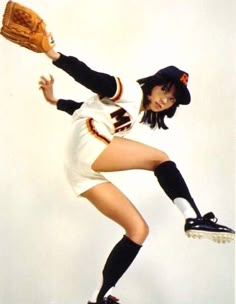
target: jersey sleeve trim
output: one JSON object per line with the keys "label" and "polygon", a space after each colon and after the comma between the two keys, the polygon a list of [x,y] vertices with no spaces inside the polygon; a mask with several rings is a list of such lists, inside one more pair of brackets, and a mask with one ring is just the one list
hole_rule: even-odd
{"label": "jersey sleeve trim", "polygon": [[96,129],[94,123],[94,119],[92,118],[87,118],[86,123],[87,128],[90,134],[93,136],[97,139],[101,141],[106,144],[109,144],[110,142],[110,140],[105,136],[99,133]]}
{"label": "jersey sleeve trim", "polygon": [[115,78],[116,80],[117,89],[115,95],[112,97],[110,99],[115,102],[121,98],[123,91],[123,86],[121,81],[120,78],[117,77]]}

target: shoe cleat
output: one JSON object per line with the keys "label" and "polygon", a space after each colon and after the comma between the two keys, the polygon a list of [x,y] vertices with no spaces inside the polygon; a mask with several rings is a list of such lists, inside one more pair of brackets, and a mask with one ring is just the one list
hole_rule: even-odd
{"label": "shoe cleat", "polygon": [[199,239],[209,239],[215,242],[220,243],[225,243],[229,242],[234,241],[235,235],[235,231],[225,226],[218,224],[217,223],[218,220],[212,212],[209,212],[202,217],[194,218],[190,218],[186,220],[185,227],[185,232],[187,236],[194,239],[198,238]]}

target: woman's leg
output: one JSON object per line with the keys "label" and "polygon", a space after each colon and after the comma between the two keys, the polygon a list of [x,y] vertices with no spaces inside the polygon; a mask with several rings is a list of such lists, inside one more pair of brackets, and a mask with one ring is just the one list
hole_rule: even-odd
{"label": "woman's leg", "polygon": [[115,137],[112,141],[94,162],[92,166],[93,170],[103,172],[108,172],[133,169],[141,169],[153,171],[158,180],[160,185],[168,196],[177,206],[186,218],[202,217],[195,203],[181,174],[177,168],[174,162],[170,161],[169,157],[165,152],[138,142],[123,138]]}
{"label": "woman's leg", "polygon": [[[101,303],[105,295],[110,288],[114,286],[131,264],[135,258],[148,234],[148,226],[141,215],[125,195],[116,187],[112,183],[106,182],[98,185],[83,193],[82,196],[86,198],[104,215],[124,228],[125,235],[116,245],[111,252],[105,264],[103,271],[103,280],[102,285],[97,295],[96,303]],[[95,301],[93,298],[91,303]]]}
{"label": "woman's leg", "polygon": [[231,229],[225,226],[217,224],[217,219],[212,212],[202,216],[196,205],[182,176],[175,163],[169,159],[168,155],[164,152],[144,144],[127,139],[115,137],[112,141],[94,162],[92,166],[93,170],[105,172],[134,169],[142,169],[154,171],[160,185],[168,196],[175,204],[183,214],[186,220],[185,225],[185,232],[189,237],[200,238],[208,238],[211,240],[221,243],[229,242],[234,239],[235,232]]}
{"label": "woman's leg", "polygon": [[88,190],[81,195],[86,198],[103,214],[124,228],[126,236],[136,243],[142,245],[148,234],[148,227],[145,221],[141,215],[135,207],[125,195],[115,186],[111,182],[106,182],[98,185]]}
{"label": "woman's leg", "polygon": [[125,170],[134,169],[142,169],[154,171],[157,166],[163,162],[168,161],[169,159],[168,155],[162,151],[146,145],[126,138],[114,137],[110,144],[108,144],[104,151],[100,155],[95,161],[92,166],[92,170],[103,172],[108,172]]}

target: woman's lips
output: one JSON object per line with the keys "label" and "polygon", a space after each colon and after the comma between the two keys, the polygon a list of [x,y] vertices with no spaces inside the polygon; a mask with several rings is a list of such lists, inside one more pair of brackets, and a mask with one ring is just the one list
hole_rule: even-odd
{"label": "woman's lips", "polygon": [[162,104],[161,103],[156,101],[155,104],[159,110],[160,109],[162,108]]}

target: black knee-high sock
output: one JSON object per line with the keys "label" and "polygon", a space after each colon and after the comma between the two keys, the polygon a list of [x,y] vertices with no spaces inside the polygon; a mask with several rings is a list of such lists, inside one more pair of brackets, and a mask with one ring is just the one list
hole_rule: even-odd
{"label": "black knee-high sock", "polygon": [[201,217],[201,214],[194,201],[190,194],[189,190],[180,172],[177,168],[175,163],[171,161],[166,161],[158,166],[154,171],[154,173],[157,178],[159,182],[159,183],[167,195],[172,201],[177,198],[183,198],[187,200],[195,212],[198,217]]}
{"label": "black knee-high sock", "polygon": [[139,251],[142,246],[135,243],[126,236],[124,236],[116,245],[111,252],[107,260],[103,270],[103,283],[98,295],[97,299],[97,303],[101,303],[106,293],[110,288],[114,286],[131,264],[135,258]]}

